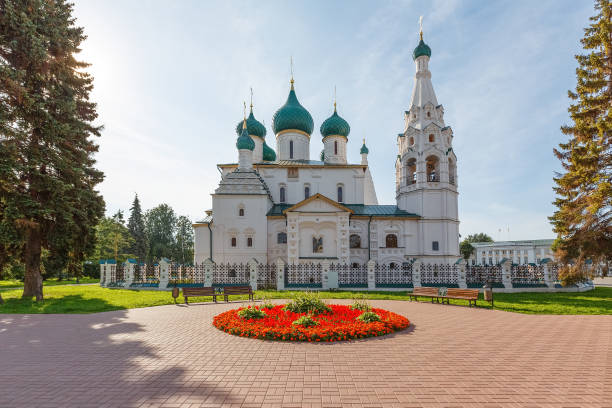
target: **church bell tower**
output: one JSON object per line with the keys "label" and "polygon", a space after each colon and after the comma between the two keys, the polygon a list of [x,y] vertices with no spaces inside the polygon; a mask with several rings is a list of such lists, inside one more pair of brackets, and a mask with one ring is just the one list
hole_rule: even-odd
{"label": "church bell tower", "polygon": [[400,209],[420,215],[418,230],[420,247],[418,255],[422,257],[424,262],[454,262],[459,255],[457,159],[452,147],[453,135],[452,129],[444,123],[444,108],[438,103],[431,80],[431,73],[428,67],[431,55],[431,48],[424,42],[422,29],[419,42],[413,53],[416,68],[415,81],[409,110],[405,112],[405,127],[403,133],[399,134],[397,139],[399,154],[396,163],[396,194],[397,204]]}

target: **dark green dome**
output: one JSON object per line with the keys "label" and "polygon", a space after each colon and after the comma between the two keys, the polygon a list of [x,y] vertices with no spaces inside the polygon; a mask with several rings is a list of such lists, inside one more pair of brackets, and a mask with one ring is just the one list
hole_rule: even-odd
{"label": "dark green dome", "polygon": [[413,58],[415,61],[418,57],[423,56],[431,57],[431,49],[423,40],[421,36],[420,42],[414,50],[413,53]]}
{"label": "dark green dome", "polygon": [[[260,122],[254,118],[252,107],[250,114],[246,121],[248,134],[253,136],[257,136],[263,138],[265,138],[266,133],[266,129],[264,125]],[[241,134],[243,125],[243,121],[240,121],[236,127],[236,132],[239,136]]]}
{"label": "dark green dome", "polygon": [[264,140],[263,149],[263,160],[266,161],[276,161],[276,154],[273,149],[268,146]]}
{"label": "dark green dome", "polygon": [[350,127],[347,121],[338,115],[335,108],[333,115],[324,121],[321,126],[320,129],[321,134],[325,137],[333,135],[338,135],[348,137],[350,131]]}
{"label": "dark green dome", "polygon": [[284,130],[299,130],[311,135],[314,127],[314,123],[311,115],[299,102],[297,98],[292,84],[290,92],[287,101],[281,108],[277,110],[273,117],[273,129],[276,134]]}
{"label": "dark green dome", "polygon": [[237,140],[236,145],[237,149],[240,150],[245,149],[253,151],[255,147],[255,143],[252,138],[248,135],[247,129],[243,121],[243,128],[241,133]]}
{"label": "dark green dome", "polygon": [[360,154],[367,154],[369,153],[369,149],[366,147],[365,142],[365,140],[360,150]]}

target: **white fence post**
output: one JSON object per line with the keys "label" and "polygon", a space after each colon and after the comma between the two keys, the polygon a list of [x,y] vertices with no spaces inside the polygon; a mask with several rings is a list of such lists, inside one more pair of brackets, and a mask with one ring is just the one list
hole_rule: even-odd
{"label": "white fence post", "polygon": [[457,262],[458,268],[458,286],[463,289],[467,288],[467,281],[466,277],[467,271],[467,263],[465,259],[464,258],[460,258]]}
{"label": "white fence post", "polygon": [[124,285],[122,285],[126,288],[129,288],[133,282],[134,276],[134,265],[135,261],[131,259],[128,259],[124,264]]}
{"label": "white fence post", "polygon": [[277,290],[284,290],[285,288],[285,264],[283,260],[279,258],[276,264],[277,266]]}
{"label": "white fence post", "polygon": [[99,261],[100,267],[100,286],[103,287],[107,286],[106,277],[106,260],[101,260]]}
{"label": "white fence post", "polygon": [[367,270],[368,286],[368,290],[375,290],[376,288],[376,282],[375,269],[376,263],[374,260],[370,259],[367,263]]}
{"label": "white fence post", "polygon": [[169,281],[170,272],[169,270],[170,266],[170,262],[167,258],[162,258],[159,263],[160,272],[158,289],[163,290],[167,289]]}
{"label": "white fence post", "polygon": [[555,282],[552,277],[548,262],[544,262],[546,263],[543,263],[543,269],[544,281],[548,288],[554,288],[555,284]]}
{"label": "white fence post", "polygon": [[421,287],[421,268],[422,264],[420,260],[418,258],[413,264],[412,272],[412,276],[413,286],[415,288]]}
{"label": "white fence post", "polygon": [[203,262],[204,268],[204,286],[207,287],[211,287],[213,283],[213,274],[214,262],[209,258],[208,258]]}
{"label": "white fence post", "polygon": [[504,259],[501,264],[502,268],[502,281],[506,289],[510,289],[514,286],[512,286],[511,271],[512,265],[512,261],[508,259]]}
{"label": "white fence post", "polygon": [[324,290],[329,289],[336,289],[339,287],[338,282],[338,270],[330,270],[330,262],[327,260],[325,260],[321,263],[322,267],[322,287]]}
{"label": "white fence post", "polygon": [[249,272],[249,277],[250,285],[253,291],[256,291],[258,288],[257,284],[258,278],[258,273],[257,268],[258,264],[256,260],[254,259],[253,259],[248,262]]}

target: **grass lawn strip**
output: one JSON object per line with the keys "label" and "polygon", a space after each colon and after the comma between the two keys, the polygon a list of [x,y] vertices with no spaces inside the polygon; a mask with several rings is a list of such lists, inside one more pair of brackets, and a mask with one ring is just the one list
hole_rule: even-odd
{"label": "grass lawn strip", "polygon": [[[63,285],[45,287],[45,301],[39,304],[31,300],[21,299],[22,289],[6,289],[1,292],[6,304],[0,306],[0,313],[36,314],[41,313],[89,313],[173,304],[174,301],[169,292],[102,288],[96,285],[70,286]],[[612,314],[612,288],[598,287],[591,291],[578,293],[517,293],[511,294],[495,293],[495,309],[511,312],[534,314],[566,314],[571,315]],[[351,299],[358,293],[364,294],[367,299],[376,300],[409,300],[405,292],[375,292],[321,291],[320,296],[324,299]],[[296,291],[277,291],[264,290],[255,292],[255,298],[266,297],[270,299],[285,299],[293,297]],[[490,304],[482,300],[482,294],[477,307],[490,308]],[[210,297],[194,298],[192,302],[210,302]],[[467,306],[467,301],[451,300],[451,304],[463,305]],[[230,300],[246,300],[247,296],[232,296]],[[182,302],[181,296],[178,301]]]}
{"label": "grass lawn strip", "polygon": [[[64,279],[58,282],[57,278],[54,278],[43,281],[43,287],[50,286],[73,285],[77,283],[76,279]],[[6,288],[14,288],[23,287],[23,282],[15,279],[9,280],[0,280],[0,290]],[[86,277],[88,278],[81,278],[77,284],[85,284],[99,283],[99,279],[92,278]]]}

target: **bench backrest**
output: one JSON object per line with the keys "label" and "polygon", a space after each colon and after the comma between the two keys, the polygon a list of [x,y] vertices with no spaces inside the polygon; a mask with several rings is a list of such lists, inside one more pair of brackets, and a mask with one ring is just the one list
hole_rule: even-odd
{"label": "bench backrest", "polygon": [[420,295],[418,294],[431,296],[432,295],[438,295],[438,288],[436,287],[419,287],[414,289],[412,293],[415,295]]}
{"label": "bench backrest", "polygon": [[479,290],[477,289],[466,289],[452,288],[448,288],[447,295],[447,296],[451,297],[454,296],[465,297],[473,299],[477,299],[479,294]]}
{"label": "bench backrest", "polygon": [[214,288],[212,287],[208,287],[190,288],[184,287],[183,289],[182,287],[183,296],[211,296],[215,294]]}
{"label": "bench backrest", "polygon": [[249,295],[252,291],[251,286],[227,286],[223,288],[223,293],[226,294],[243,294],[248,293]]}

